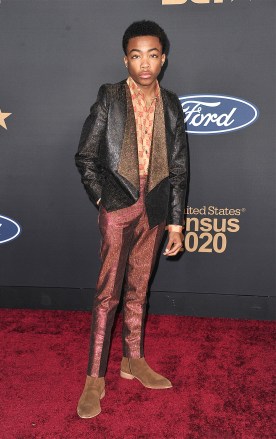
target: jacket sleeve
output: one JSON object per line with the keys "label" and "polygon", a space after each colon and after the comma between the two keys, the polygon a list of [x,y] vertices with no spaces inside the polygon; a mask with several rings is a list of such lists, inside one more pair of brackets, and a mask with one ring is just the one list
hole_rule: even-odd
{"label": "jacket sleeve", "polygon": [[85,121],[82,129],[77,153],[75,155],[75,163],[81,175],[81,180],[90,199],[96,207],[97,205],[97,201],[101,196],[103,181],[104,177],[103,170],[99,158],[99,153],[102,141],[104,137],[106,128],[108,111],[107,107],[106,92],[106,88],[104,84],[99,89],[96,102],[90,107],[90,112]]}
{"label": "jacket sleeve", "polygon": [[188,178],[188,148],[187,135],[185,130],[183,109],[176,94],[178,112],[174,142],[171,159],[170,167],[169,171],[170,191],[169,206],[167,220],[167,225],[178,225],[182,226],[184,222],[184,216],[185,202],[187,190]]}

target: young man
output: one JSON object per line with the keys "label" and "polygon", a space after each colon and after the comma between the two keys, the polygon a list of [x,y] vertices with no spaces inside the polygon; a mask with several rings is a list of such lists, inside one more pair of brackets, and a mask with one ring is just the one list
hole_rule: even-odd
{"label": "young man", "polygon": [[98,221],[102,239],[100,248],[101,264],[93,306],[89,359],[85,386],[77,407],[77,414],[83,418],[91,418],[101,413],[100,400],[105,395],[105,378],[111,331],[125,276],[123,292],[123,355],[120,372],[121,377],[131,380],[137,378],[146,388],[163,389],[173,387],[170,381],[150,368],[144,357],[144,326],[148,284],[155,262],[157,253],[165,228],[169,234],[164,256],[175,256],[182,248],[184,212],[188,170],[187,142],[182,108],[176,94],[160,86],[157,78],[166,59],[167,38],[162,28],[154,22],[143,20],[130,25],[123,36],[124,62],[129,74],[127,78],[115,84],[105,84],[100,87],[96,102],[90,107],[90,114],[85,121],[75,159],[85,188],[95,206],[99,205]]}

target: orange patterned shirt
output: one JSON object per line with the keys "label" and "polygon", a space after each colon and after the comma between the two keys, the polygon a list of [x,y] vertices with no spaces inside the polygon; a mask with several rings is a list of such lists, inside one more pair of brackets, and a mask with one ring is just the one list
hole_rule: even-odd
{"label": "orange patterned shirt", "polygon": [[156,100],[160,97],[160,90],[159,85],[156,79],[156,84],[155,97],[151,98],[150,102],[147,101],[143,92],[130,75],[127,79],[127,83],[130,90],[136,123],[137,142],[138,146],[139,170],[139,174],[143,176],[148,174],[149,159],[150,157],[153,126],[154,117]]}

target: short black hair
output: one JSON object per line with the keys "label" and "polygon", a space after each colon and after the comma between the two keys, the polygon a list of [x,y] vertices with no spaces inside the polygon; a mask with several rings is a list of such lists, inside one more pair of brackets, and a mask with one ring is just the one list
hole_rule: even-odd
{"label": "short black hair", "polygon": [[137,21],[132,23],[126,30],[123,36],[122,43],[123,49],[126,56],[127,54],[127,46],[130,39],[139,36],[144,36],[149,35],[158,37],[162,46],[162,54],[167,52],[168,46],[168,39],[166,34],[164,30],[156,23],[152,21],[148,20]]}

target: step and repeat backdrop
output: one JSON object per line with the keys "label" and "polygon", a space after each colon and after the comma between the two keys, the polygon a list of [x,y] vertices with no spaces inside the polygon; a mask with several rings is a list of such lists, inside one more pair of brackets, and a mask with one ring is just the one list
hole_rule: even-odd
{"label": "step and repeat backdrop", "polygon": [[97,223],[98,211],[90,202],[81,183],[74,161],[82,126],[101,84],[119,81],[126,77],[121,42],[124,31],[131,22],[142,19],[154,20],[164,28],[170,41],[167,66],[160,80],[163,86],[176,92],[183,107],[189,142],[190,162],[190,182],[186,213],[185,251],[176,261],[161,255],[151,289],[157,291],[226,295],[273,296],[275,289],[275,56],[274,0],[19,0],[2,0],[0,4],[1,62],[0,89],[0,168],[1,190],[0,217],[0,286],[27,287],[94,288],[100,264],[99,255],[100,236]]}

